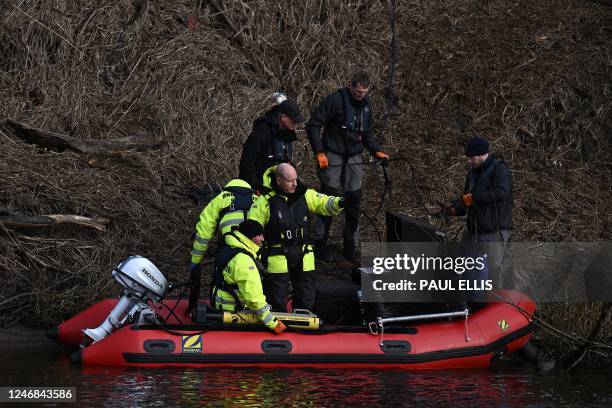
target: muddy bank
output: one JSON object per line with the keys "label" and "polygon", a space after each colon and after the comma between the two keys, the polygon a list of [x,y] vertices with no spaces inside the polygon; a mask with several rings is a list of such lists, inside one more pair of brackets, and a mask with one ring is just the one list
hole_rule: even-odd
{"label": "muddy bank", "polygon": [[0,328],[0,341],[4,353],[19,350],[47,350],[51,353],[69,352],[70,348],[59,344],[51,340],[46,337],[46,330],[38,329],[22,325],[18,325],[10,328]]}
{"label": "muddy bank", "polygon": [[[291,3],[269,0],[252,4],[238,1],[163,4],[144,0],[87,2],[54,1],[52,8],[46,2],[9,0],[0,12],[0,180],[0,209],[23,216],[70,215],[109,220],[98,229],[72,223],[39,227],[10,227],[0,232],[0,324],[50,325],[68,317],[96,300],[118,293],[109,273],[118,260],[133,253],[147,256],[172,280],[186,279],[193,229],[200,209],[188,189],[236,176],[241,147],[255,117],[272,104],[269,95],[280,88],[299,101],[305,114],[326,94],[343,85],[353,70],[366,69],[373,79],[371,96],[377,117],[376,130],[392,159],[390,173],[395,185],[383,207],[431,221],[424,210],[459,194],[466,170],[461,153],[462,141],[476,133],[491,139],[495,152],[509,163],[515,180],[514,241],[609,241],[612,237],[611,105],[612,11],[607,2],[549,0],[545,1],[375,2],[308,1]],[[384,228],[384,211],[379,211],[383,186],[379,168],[366,166],[362,240],[376,241]],[[599,305],[565,305],[541,308],[544,317],[568,332],[587,336],[599,310]],[[23,137],[5,118],[68,137],[77,144],[46,146]],[[298,169],[306,182],[317,187],[313,156],[302,133],[296,151]],[[142,142],[143,149],[130,149],[116,141],[128,138]],[[322,265],[323,276],[337,276],[340,265]],[[612,336],[609,318],[597,338],[603,341]],[[550,336],[549,347],[565,351],[567,343]],[[451,237],[461,232],[462,222],[451,226]]]}

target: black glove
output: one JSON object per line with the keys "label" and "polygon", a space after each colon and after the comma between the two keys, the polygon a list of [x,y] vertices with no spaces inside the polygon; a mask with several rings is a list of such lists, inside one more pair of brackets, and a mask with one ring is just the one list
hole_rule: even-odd
{"label": "black glove", "polygon": [[339,200],[338,205],[339,207],[344,209],[345,207],[345,198],[343,197]]}

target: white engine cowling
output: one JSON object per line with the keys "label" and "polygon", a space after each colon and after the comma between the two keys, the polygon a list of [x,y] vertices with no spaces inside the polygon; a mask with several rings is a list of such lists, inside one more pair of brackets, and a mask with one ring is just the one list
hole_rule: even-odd
{"label": "white engine cowling", "polygon": [[82,347],[101,340],[118,328],[130,321],[138,313],[155,316],[153,312],[146,303],[149,300],[157,302],[164,298],[168,285],[167,281],[159,269],[149,260],[141,256],[130,256],[117,265],[112,271],[112,275],[125,289],[118,303],[101,325],[94,329],[87,329],[83,331],[85,336]]}
{"label": "white engine cowling", "polygon": [[159,300],[163,299],[168,286],[167,281],[159,269],[149,260],[141,256],[130,256],[115,267],[112,273],[113,277],[128,290],[132,291],[139,299],[151,298],[151,300]]}

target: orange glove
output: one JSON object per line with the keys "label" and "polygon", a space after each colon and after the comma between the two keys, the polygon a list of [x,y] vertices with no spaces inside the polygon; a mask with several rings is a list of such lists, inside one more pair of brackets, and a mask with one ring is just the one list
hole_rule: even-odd
{"label": "orange glove", "polygon": [[474,204],[473,195],[471,194],[465,194],[462,199],[466,207],[468,207]]}
{"label": "orange glove", "polygon": [[316,154],[316,158],[320,169],[327,169],[329,165],[328,159],[325,153],[321,152]]}
{"label": "orange glove", "polygon": [[279,335],[283,333],[287,328],[283,322],[279,320],[278,319],[278,324],[275,326],[273,330],[275,334]]}
{"label": "orange glove", "polygon": [[380,160],[384,162],[388,161],[389,160],[389,156],[385,153],[381,151],[377,151],[374,156]]}

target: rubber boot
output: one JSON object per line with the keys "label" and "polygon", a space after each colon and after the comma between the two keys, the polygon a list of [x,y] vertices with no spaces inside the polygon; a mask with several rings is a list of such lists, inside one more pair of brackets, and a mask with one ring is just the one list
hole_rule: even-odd
{"label": "rubber boot", "polygon": [[345,221],[343,239],[344,237],[344,245],[343,254],[347,260],[355,264],[360,264],[361,260],[361,256],[358,248],[359,232],[359,221],[361,197],[361,190],[357,190],[355,191],[345,193]]}
{"label": "rubber boot", "polygon": [[[322,261],[328,261],[331,257],[332,252],[328,245],[328,241],[333,220],[331,216],[325,216],[317,215],[317,229],[319,230],[317,234],[319,238],[315,240],[314,245],[315,258]],[[335,196],[339,196],[339,190],[328,185],[322,184],[321,187],[321,192],[326,195]]]}

